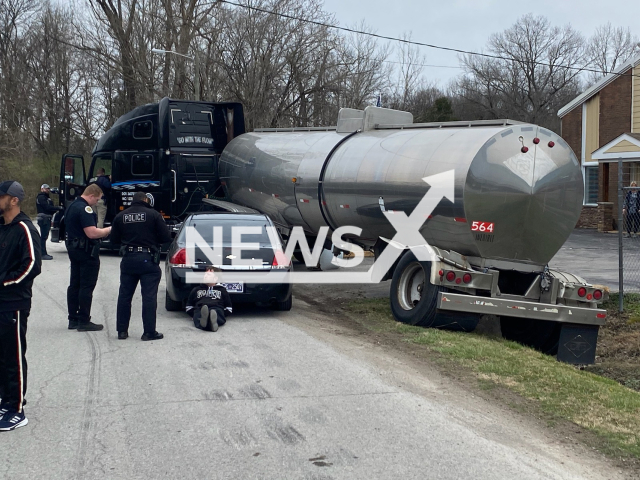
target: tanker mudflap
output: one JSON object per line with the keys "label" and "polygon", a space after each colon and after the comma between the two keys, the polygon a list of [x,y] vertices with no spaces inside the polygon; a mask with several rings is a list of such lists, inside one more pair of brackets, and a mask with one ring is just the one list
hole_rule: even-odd
{"label": "tanker mudflap", "polygon": [[575,324],[592,325],[604,325],[606,317],[606,310],[562,305],[546,305],[531,301],[494,298],[488,299],[470,295],[447,292],[440,292],[438,297],[437,308],[444,311],[454,311],[467,313],[488,314],[502,316],[544,320]]}
{"label": "tanker mudflap", "polygon": [[562,325],[558,346],[557,360],[571,364],[593,364],[595,360],[596,346],[599,327],[597,326],[567,323]]}

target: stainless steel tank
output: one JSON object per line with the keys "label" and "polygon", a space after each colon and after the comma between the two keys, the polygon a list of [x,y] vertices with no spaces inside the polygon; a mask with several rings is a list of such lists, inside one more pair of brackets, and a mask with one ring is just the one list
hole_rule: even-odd
{"label": "stainless steel tank", "polygon": [[300,225],[312,236],[325,224],[334,229],[348,224],[362,228],[361,244],[372,245],[381,237],[393,238],[395,231],[384,215],[382,209],[410,212],[430,188],[421,178],[451,170],[455,170],[455,203],[443,199],[422,227],[421,233],[428,242],[435,246],[494,263],[505,261],[541,266],[546,265],[563,244],[576,224],[582,207],[583,183],[581,168],[571,148],[555,133],[535,125],[504,121],[439,124],[382,125],[365,116],[361,127],[350,132],[337,129],[321,131],[259,131],[238,136],[225,148],[220,161],[220,175],[231,201],[254,208],[270,215],[275,222],[287,227]]}

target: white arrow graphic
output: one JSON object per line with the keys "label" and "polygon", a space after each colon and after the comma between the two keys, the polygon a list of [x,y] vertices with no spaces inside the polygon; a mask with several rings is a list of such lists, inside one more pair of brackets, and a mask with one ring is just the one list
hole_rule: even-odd
{"label": "white arrow graphic", "polygon": [[383,212],[386,217],[396,230],[396,234],[369,271],[371,275],[371,282],[379,283],[402,253],[405,248],[410,248],[420,262],[433,260],[433,251],[419,231],[426,220],[443,198],[447,198],[450,202],[454,202],[455,179],[453,170],[421,179],[431,187],[415,208],[409,217],[403,212]]}

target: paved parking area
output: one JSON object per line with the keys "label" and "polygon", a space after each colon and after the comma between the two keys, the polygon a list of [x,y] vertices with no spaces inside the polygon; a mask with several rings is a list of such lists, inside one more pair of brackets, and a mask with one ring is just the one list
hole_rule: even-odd
{"label": "paved parking area", "polygon": [[[601,233],[594,229],[575,229],[567,241],[550,262],[550,267],[582,276],[588,282],[593,284],[606,285],[613,292],[619,291],[619,258],[618,253],[619,239],[617,234]],[[640,292],[640,238],[623,238],[625,282],[625,292]]]}

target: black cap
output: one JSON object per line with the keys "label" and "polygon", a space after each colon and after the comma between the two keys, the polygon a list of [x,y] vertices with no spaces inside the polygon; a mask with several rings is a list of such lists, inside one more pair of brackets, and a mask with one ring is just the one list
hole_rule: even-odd
{"label": "black cap", "polygon": [[25,196],[25,192],[21,184],[16,181],[6,181],[0,184],[0,196],[5,195],[9,195],[13,197],[17,197],[19,201],[23,200]]}

